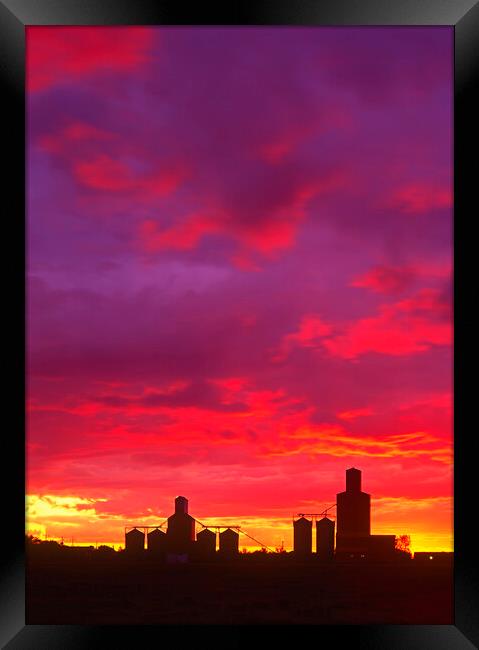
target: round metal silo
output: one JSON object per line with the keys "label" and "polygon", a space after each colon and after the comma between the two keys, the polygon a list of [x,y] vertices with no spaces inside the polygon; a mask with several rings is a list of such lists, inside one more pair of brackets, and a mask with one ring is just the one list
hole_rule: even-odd
{"label": "round metal silo", "polygon": [[148,551],[155,553],[161,553],[166,551],[166,533],[160,529],[157,528],[147,533],[147,547]]}
{"label": "round metal silo", "polygon": [[132,553],[136,553],[144,551],[145,540],[145,536],[143,532],[136,528],[135,528],[125,533],[125,551]]}
{"label": "round metal silo", "polygon": [[307,519],[303,516],[293,522],[294,536],[294,553],[298,556],[306,556],[312,554],[312,521]]}
{"label": "round metal silo", "polygon": [[317,554],[320,559],[329,560],[334,557],[335,522],[327,517],[324,517],[316,522],[316,550]]}
{"label": "round metal silo", "polygon": [[197,533],[196,546],[197,554],[201,557],[210,557],[215,555],[216,551],[216,533],[213,531],[206,528]]}
{"label": "round metal silo", "polygon": [[221,555],[225,557],[231,557],[236,555],[239,551],[239,534],[235,531],[229,528],[220,533],[219,538],[219,550]]}

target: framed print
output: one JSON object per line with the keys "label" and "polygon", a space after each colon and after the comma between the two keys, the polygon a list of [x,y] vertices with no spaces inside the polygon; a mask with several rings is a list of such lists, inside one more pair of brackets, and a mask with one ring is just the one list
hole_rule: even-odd
{"label": "framed print", "polygon": [[25,350],[23,368],[16,357],[9,374],[7,403],[16,423],[8,432],[7,549],[2,584],[2,642],[7,648],[124,647],[162,638],[192,642],[201,634],[227,633],[232,644],[323,639],[368,648],[471,648],[478,644],[473,516],[475,448],[468,377],[472,363],[472,238],[467,228],[475,203],[475,173],[466,156],[477,148],[475,86],[478,76],[478,4],[471,1],[388,4],[376,2],[303,3],[251,9],[179,11],[166,3],[37,3],[2,1],[2,76],[7,98],[5,212],[14,254],[6,283],[12,294],[13,336]]}

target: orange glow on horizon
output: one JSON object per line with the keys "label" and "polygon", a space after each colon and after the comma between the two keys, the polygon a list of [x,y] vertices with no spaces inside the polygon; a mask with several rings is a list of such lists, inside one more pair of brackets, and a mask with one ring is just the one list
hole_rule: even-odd
{"label": "orange glow on horizon", "polygon": [[[136,520],[113,515],[108,517],[96,512],[94,505],[107,500],[82,499],[78,497],[28,495],[27,500],[27,522],[26,533],[40,538],[58,541],[64,540],[65,545],[70,545],[73,538],[75,546],[108,545],[117,549],[124,547],[124,527],[160,526],[173,511],[173,504],[169,513],[164,515],[147,514]],[[372,534],[409,534],[411,538],[411,551],[453,551],[453,535],[443,531],[452,526],[452,498],[409,499],[384,497],[372,500]],[[286,551],[292,551],[293,513],[288,517],[280,514],[267,517],[250,516],[246,515],[217,517],[200,516],[193,513],[198,522],[213,528],[220,525],[238,526],[246,533],[271,549],[279,548],[283,544]],[[258,550],[262,547],[240,532],[240,548],[245,548],[249,551]],[[203,526],[197,524],[197,533]]]}

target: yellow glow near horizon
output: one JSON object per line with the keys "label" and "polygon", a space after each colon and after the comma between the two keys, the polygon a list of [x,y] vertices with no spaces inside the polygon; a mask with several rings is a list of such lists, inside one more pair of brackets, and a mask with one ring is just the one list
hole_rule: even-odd
{"label": "yellow glow near horizon", "polygon": [[[26,533],[45,539],[49,539],[70,544],[73,538],[75,546],[108,545],[117,549],[124,546],[124,527],[135,525],[130,519],[114,514],[106,516],[96,511],[95,504],[108,501],[104,499],[86,499],[78,496],[38,495],[33,494],[26,497]],[[452,498],[409,499],[381,497],[372,501],[372,534],[410,534],[412,551],[452,551],[454,547],[452,529]],[[260,543],[272,549],[280,548],[283,543],[285,551],[293,550],[293,530],[291,517],[279,517],[273,515],[269,517],[249,516],[223,517],[198,517],[198,521],[210,527],[221,525],[240,526],[240,549],[257,550],[261,548]],[[165,519],[154,515],[147,515],[136,525],[156,525]],[[441,509],[442,517],[438,524],[437,514]],[[257,542],[242,534],[241,530],[254,538]],[[315,545],[315,534],[313,526],[313,549]],[[199,523],[196,531],[202,530]]]}

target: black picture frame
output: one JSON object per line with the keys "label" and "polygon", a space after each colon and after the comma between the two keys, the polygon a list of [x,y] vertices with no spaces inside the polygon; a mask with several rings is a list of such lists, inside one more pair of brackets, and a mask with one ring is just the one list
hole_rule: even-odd
{"label": "black picture frame", "polygon": [[[315,643],[336,645],[351,644],[358,648],[464,650],[479,646],[479,626],[476,565],[477,539],[474,534],[477,490],[474,485],[477,453],[476,432],[472,427],[472,382],[466,378],[473,375],[474,354],[472,310],[474,306],[472,237],[470,229],[477,217],[477,171],[478,143],[476,122],[479,106],[474,94],[479,78],[479,0],[294,0],[224,3],[216,7],[203,4],[186,8],[179,3],[157,0],[0,0],[0,76],[3,90],[4,144],[2,151],[5,173],[3,186],[4,226],[8,232],[3,244],[11,255],[4,278],[10,299],[4,320],[10,329],[4,339],[7,349],[13,339],[18,345],[5,372],[7,392],[5,407],[13,417],[13,424],[4,428],[4,464],[10,471],[3,493],[5,503],[0,604],[0,639],[2,646],[10,649],[103,648],[111,644],[115,648],[137,647],[149,642],[206,645],[218,641],[234,648],[250,644],[259,646]],[[455,56],[454,159],[454,468],[455,608],[454,625],[386,626],[230,627],[206,631],[197,627],[117,626],[113,627],[25,625],[25,446],[24,435],[25,353],[25,97],[25,27],[31,25],[90,25],[306,25],[310,26],[369,25],[447,25],[454,30]]]}

